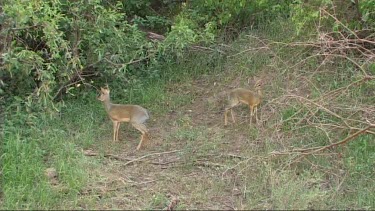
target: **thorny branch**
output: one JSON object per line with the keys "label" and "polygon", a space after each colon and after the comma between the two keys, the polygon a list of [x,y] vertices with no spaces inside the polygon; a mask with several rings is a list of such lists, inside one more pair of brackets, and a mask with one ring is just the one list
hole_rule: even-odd
{"label": "thorny branch", "polygon": [[[352,140],[356,137],[370,129],[375,127],[375,124],[370,124],[370,125],[363,129],[349,136],[343,140],[326,146],[315,149],[309,149],[313,151],[307,153],[303,153],[303,155],[307,155],[309,154],[316,153],[323,150],[347,143],[348,141]],[[306,150],[308,150],[307,148]]]}
{"label": "thorny branch", "polygon": [[[305,151],[300,154],[295,158],[293,162],[298,162],[296,161],[300,160],[308,155],[315,155],[319,152],[333,147],[336,146],[344,144],[354,139],[354,138],[367,131],[371,128],[375,128],[375,124],[370,124],[365,128],[347,137],[341,141],[328,145],[321,147],[316,147],[305,149]],[[311,152],[306,152],[306,151],[310,151]]]}

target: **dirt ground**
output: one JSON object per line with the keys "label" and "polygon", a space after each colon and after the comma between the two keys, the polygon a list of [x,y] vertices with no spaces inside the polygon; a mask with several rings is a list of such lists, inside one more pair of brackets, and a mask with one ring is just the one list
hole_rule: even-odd
{"label": "dirt ground", "polygon": [[[291,130],[283,130],[284,125],[280,124],[282,112],[291,111],[298,114],[290,103],[279,100],[282,93],[294,93],[299,96],[308,97],[311,89],[306,81],[294,79],[292,74],[289,79],[277,78],[272,74],[258,74],[258,78],[248,77],[241,75],[232,75],[224,73],[217,75],[208,75],[182,84],[167,88],[171,96],[186,95],[190,102],[174,107],[172,102],[165,101],[166,114],[152,114],[147,124],[150,129],[151,138],[143,150],[135,151],[141,135],[128,124],[121,124],[119,142],[112,142],[111,126],[105,122],[99,129],[105,131],[99,141],[90,148],[82,149],[88,158],[97,163],[96,167],[92,168],[89,185],[81,191],[77,203],[84,209],[164,209],[168,210],[179,209],[232,209],[313,209],[338,207],[337,194],[347,194],[342,187],[347,175],[340,151],[320,154],[324,159],[316,158],[316,160],[307,159],[302,162],[291,162],[291,159],[280,156],[273,156],[271,152],[287,150],[293,147],[323,145],[328,143],[316,143],[319,137],[326,140],[323,133],[295,132]],[[235,108],[237,122],[224,127],[224,110],[226,102],[227,91],[236,87],[252,88],[255,80],[260,78],[266,82],[263,88],[264,98],[259,110],[260,121],[249,126],[249,109],[244,104]],[[292,106],[286,108],[287,103]]]}
{"label": "dirt ground", "polygon": [[[93,208],[98,209],[240,209],[250,208],[243,204],[247,197],[246,186],[243,175],[239,175],[233,167],[250,156],[256,156],[263,153],[264,144],[260,138],[253,140],[255,127],[249,129],[248,122],[249,115],[248,108],[244,105],[236,108],[237,123],[224,127],[223,122],[224,118],[223,114],[227,87],[207,77],[203,77],[192,84],[184,84],[179,87],[183,90],[188,90],[194,96],[192,102],[178,109],[171,109],[166,116],[154,116],[148,123],[152,137],[143,150],[134,151],[139,140],[139,134],[127,124],[122,124],[119,137],[121,141],[114,143],[111,139],[111,133],[106,134],[105,139],[90,149],[83,149],[86,154],[99,154],[103,156],[92,156],[92,159],[99,159],[102,168],[94,170],[93,175],[101,175],[82,192],[79,200],[82,208],[87,209]],[[236,78],[229,87],[239,86]],[[267,203],[259,208],[267,208]],[[249,148],[253,153],[249,154]]]}

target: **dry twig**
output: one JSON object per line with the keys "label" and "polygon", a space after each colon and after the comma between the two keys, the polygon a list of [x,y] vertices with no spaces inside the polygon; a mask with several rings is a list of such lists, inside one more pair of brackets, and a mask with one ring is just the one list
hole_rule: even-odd
{"label": "dry twig", "polygon": [[[102,155],[107,158],[109,158],[122,161],[129,161],[133,159],[117,156],[119,155],[107,154]],[[84,150],[83,153],[84,155],[89,156],[97,156],[100,154],[91,150]]]}
{"label": "dry twig", "polygon": [[336,146],[344,144],[351,140],[352,140],[359,135],[366,132],[368,130],[375,127],[375,124],[371,124],[365,128],[361,130],[356,132],[342,140],[343,141],[336,142],[326,146],[318,148],[306,149],[307,150],[312,150],[311,152],[303,153],[303,155],[307,155],[311,154]]}
{"label": "dry twig", "polygon": [[170,151],[157,153],[148,154],[135,159],[129,161],[124,164],[124,166],[128,165],[135,162],[139,161],[148,157],[154,156],[157,155],[167,154],[179,152],[182,150],[172,150],[174,151]]}
{"label": "dry twig", "polygon": [[288,155],[297,153],[301,155],[300,157],[295,160],[295,161],[299,160],[307,155],[311,155],[312,154],[316,155],[316,153],[333,147],[344,144],[348,142],[363,133],[367,132],[369,129],[374,128],[375,128],[375,124],[370,124],[365,128],[360,130],[353,134],[338,142],[333,143],[329,145],[319,147],[315,147],[299,149],[295,149],[288,151],[283,152],[279,152],[275,151],[270,153],[272,155]]}

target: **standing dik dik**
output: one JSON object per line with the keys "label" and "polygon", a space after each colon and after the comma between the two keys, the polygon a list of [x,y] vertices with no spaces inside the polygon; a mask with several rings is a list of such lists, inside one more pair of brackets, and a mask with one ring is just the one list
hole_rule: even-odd
{"label": "standing dik dik", "polygon": [[100,93],[98,100],[102,101],[102,102],[109,117],[113,123],[113,139],[114,141],[118,140],[119,127],[121,122],[130,122],[132,125],[134,127],[142,133],[140,142],[137,147],[138,151],[142,146],[143,141],[148,138],[148,130],[144,123],[149,119],[149,116],[147,110],[140,106],[136,105],[129,105],[115,104],[111,103],[110,98],[110,92],[109,88],[101,88]]}
{"label": "standing dik dik", "polygon": [[227,125],[228,121],[227,122],[227,117],[229,110],[231,113],[232,121],[235,122],[234,111],[233,113],[233,108],[241,104],[242,103],[248,105],[250,109],[250,126],[255,112],[255,120],[257,121],[258,117],[257,116],[257,108],[260,103],[261,103],[263,95],[262,94],[261,87],[262,89],[263,84],[262,80],[257,80],[254,87],[254,91],[248,90],[249,89],[238,88],[231,90],[231,91],[228,96],[228,104],[226,108],[225,107],[224,120],[224,125]]}

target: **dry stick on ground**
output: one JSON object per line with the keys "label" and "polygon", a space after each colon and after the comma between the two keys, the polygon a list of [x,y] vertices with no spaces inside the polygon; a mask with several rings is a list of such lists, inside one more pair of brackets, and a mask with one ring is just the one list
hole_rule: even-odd
{"label": "dry stick on ground", "polygon": [[[308,99],[301,96],[296,95],[292,94],[288,94],[290,95],[285,95],[285,97],[289,97],[298,99],[302,99],[302,100],[312,104],[319,108],[336,117],[340,119],[349,129],[352,128],[348,123],[347,121],[350,121],[360,123],[367,125],[368,125],[368,123],[360,120],[358,119],[345,118],[341,116],[330,110],[322,105],[318,103],[313,100]],[[375,80],[375,77],[374,78]]]}
{"label": "dry stick on ground", "polygon": [[[269,154],[274,155],[288,155],[293,154],[297,152],[302,156],[299,157],[297,156],[296,160],[293,161],[295,162],[308,155],[314,154],[315,156],[317,152],[340,145],[344,144],[353,139],[359,135],[366,132],[367,131],[372,128],[375,128],[375,124],[370,124],[370,125],[363,129],[349,136],[341,141],[333,143],[332,144],[321,147],[314,147],[302,149],[295,149],[291,151],[281,152],[272,152]],[[311,152],[306,152],[309,151]]]}
{"label": "dry stick on ground", "polygon": [[[364,129],[356,128],[352,127],[350,128],[354,130],[358,130],[358,131],[350,136],[349,136],[342,141],[334,143],[333,144],[322,147],[321,146],[308,148],[300,148],[289,150],[291,151],[279,152],[275,151],[270,153],[272,155],[288,155],[296,153],[300,153],[303,155],[305,155],[317,152],[325,149],[330,148],[334,146],[343,144],[361,134],[362,133],[369,133],[375,135],[375,132],[374,132],[369,129],[374,128],[375,128],[375,124],[371,124],[371,125]],[[333,125],[327,124],[325,124],[325,125],[343,128],[347,128],[346,127]],[[312,152],[307,152],[310,151]]]}
{"label": "dry stick on ground", "polygon": [[160,163],[162,162],[150,162],[151,164],[156,165],[160,165],[161,166],[170,164],[175,163],[181,160],[178,158],[176,159],[164,162]]}
{"label": "dry stick on ground", "polygon": [[278,61],[281,61],[285,67],[286,68],[288,68],[288,64],[272,50],[271,49],[267,43],[262,39],[259,38],[259,37],[251,35],[247,35],[245,36],[251,37],[256,39],[260,42],[265,46],[266,46],[266,48],[270,50],[271,54],[276,58],[280,60]]}
{"label": "dry stick on ground", "polygon": [[193,165],[195,166],[210,167],[225,167],[227,166],[219,163],[208,162],[206,161],[207,162],[198,161],[198,160],[194,162]]}
{"label": "dry stick on ground", "polygon": [[340,91],[349,89],[352,86],[356,85],[360,85],[366,81],[371,80],[371,79],[372,78],[366,77],[366,76],[361,79],[353,82],[346,86],[342,87],[339,88],[328,92],[321,96],[320,99],[323,99],[333,94],[335,94]]}
{"label": "dry stick on ground", "polygon": [[265,159],[267,157],[257,156],[254,156],[250,157],[244,160],[239,161],[239,162],[232,166],[227,168],[222,174],[222,179],[226,173],[231,170],[236,168],[241,165],[241,164],[246,163],[251,160],[255,160],[253,159],[256,158]]}
{"label": "dry stick on ground", "polygon": [[[346,127],[338,125],[324,123],[320,123],[320,125],[325,126],[337,128],[343,129],[347,129]],[[351,127],[348,129],[358,131],[363,129],[355,127]],[[369,133],[375,135],[375,132],[371,130],[368,130],[364,132]]]}
{"label": "dry stick on ground", "polygon": [[[370,124],[365,128],[359,131],[358,131],[347,137],[343,140],[323,147],[321,147],[317,149],[311,149],[314,150],[306,153],[302,153],[303,157],[304,156],[318,152],[332,147],[344,144],[349,141],[353,139],[359,135],[366,132],[368,130],[372,128],[375,128],[375,124]],[[310,149],[305,149],[308,150]]]}
{"label": "dry stick on ground", "polygon": [[350,29],[344,24],[333,15],[323,8],[320,8],[321,12],[322,11],[335,20],[336,22],[337,23],[341,25],[343,27],[358,39],[359,39],[359,38],[355,32]]}
{"label": "dry stick on ground", "polygon": [[[138,161],[151,156],[156,155],[167,154],[182,151],[180,150],[173,150],[175,151],[171,151],[165,152],[148,154],[138,158],[134,159],[129,158],[121,157],[117,155],[109,154],[104,154],[104,157],[109,158],[116,159],[114,160],[129,161],[123,165],[126,165]],[[95,152],[94,152],[91,150],[85,150],[83,153],[84,155],[89,156],[97,156],[100,154]],[[165,165],[178,161],[178,159],[176,160],[170,161],[163,163],[151,162],[151,164],[158,165]]]}
{"label": "dry stick on ground", "polygon": [[[309,152],[303,153],[300,154],[302,155],[298,157],[292,162],[296,162],[301,159],[308,155],[314,154],[317,152],[340,145],[344,144],[351,140],[352,140],[359,135],[365,132],[370,129],[375,127],[375,124],[370,124],[370,125],[363,129],[349,136],[343,140],[332,144],[321,147],[317,149],[315,149]],[[309,148],[312,149],[314,148]],[[305,149],[308,150],[310,149]]]}
{"label": "dry stick on ground", "polygon": [[124,164],[124,166],[128,165],[132,163],[136,162],[151,156],[158,155],[167,154],[179,152],[182,150],[173,150],[175,151],[170,151],[158,153],[154,153],[145,155],[135,159],[129,161]]}
{"label": "dry stick on ground", "polygon": [[[299,125],[304,121],[308,122],[313,117],[319,112],[319,108],[318,108],[313,112],[311,112],[313,111],[307,108],[308,110],[305,114],[295,125]],[[293,128],[292,130],[294,130]]]}
{"label": "dry stick on ground", "polygon": [[[369,58],[369,60],[367,61],[362,65],[355,61],[351,58],[346,55],[338,54],[332,52],[342,49],[355,49],[364,48],[361,46],[357,46],[359,45],[355,42],[359,41],[356,39],[352,40],[352,39],[348,41],[349,40],[345,38],[344,40],[334,41],[328,41],[324,42],[329,44],[327,48],[331,50],[334,49],[334,51],[329,53],[324,52],[309,56],[304,59],[293,65],[287,68],[291,69],[301,64],[310,59],[315,57],[324,56],[329,57],[327,56],[340,57],[346,59],[351,62],[355,65],[361,70],[365,77],[369,76],[365,70],[363,69],[364,65],[373,59],[374,53],[371,52],[366,49],[368,54],[364,54],[362,53],[363,56]],[[322,48],[320,43],[290,43],[272,42],[272,44],[281,44],[287,46],[312,46],[318,48]],[[369,40],[365,40],[361,39],[363,42],[366,41],[369,43],[373,43]],[[349,47],[347,46],[352,46],[354,45],[356,47]]]}
{"label": "dry stick on ground", "polygon": [[349,128],[350,128],[349,124],[345,121],[348,120],[344,118],[330,110],[323,106],[313,101],[308,99],[301,96],[289,94],[290,95],[285,95],[286,97],[290,97],[294,98],[299,99],[312,104],[321,109],[334,116],[338,118]]}
{"label": "dry stick on ground", "polygon": [[232,158],[245,159],[249,159],[246,157],[241,156],[234,154],[220,154],[220,157],[227,157]]}
{"label": "dry stick on ground", "polygon": [[318,57],[321,56],[330,56],[343,58],[351,62],[352,63],[360,69],[366,78],[367,77],[371,77],[373,76],[369,76],[365,70],[364,71],[363,65],[361,65],[357,62],[355,61],[351,58],[345,55],[329,53],[320,53],[313,55],[309,56],[295,64],[288,68],[290,69],[294,68],[312,58]]}
{"label": "dry stick on ground", "polygon": [[323,125],[316,124],[312,124],[310,123],[312,126],[318,129],[319,129],[324,132],[330,144],[331,142],[332,144],[332,140],[331,137],[330,137],[328,132],[326,131],[324,127],[321,126]]}
{"label": "dry stick on ground", "polygon": [[363,65],[361,65],[357,62],[355,61],[351,58],[345,55],[338,54],[322,53],[324,54],[320,54],[318,55],[331,56],[340,57],[346,59],[351,62],[359,68],[362,72],[365,77],[373,78],[373,77],[368,75],[366,71],[364,70]]}
{"label": "dry stick on ground", "polygon": [[[126,161],[130,161],[133,159],[121,157],[117,155],[109,154],[104,154],[103,156],[107,158],[111,158],[117,160]],[[87,156],[97,156],[100,154],[98,153],[97,153],[91,150],[86,150],[82,152],[84,153],[83,154]]]}
{"label": "dry stick on ground", "polygon": [[[374,132],[370,130],[374,126],[369,126],[368,128],[362,129],[356,128],[348,125],[346,121],[347,120],[351,120],[359,122],[364,123],[363,121],[356,120],[345,118],[342,117],[328,109],[317,103],[312,100],[307,99],[303,97],[295,95],[284,95],[287,97],[292,97],[301,100],[301,99],[316,106],[321,109],[340,119],[345,123],[346,127],[340,126],[342,128],[347,128],[357,130],[358,132],[348,137],[348,138],[352,137],[353,138],[361,133],[367,132],[368,133],[374,134]],[[276,155],[291,154],[297,152],[305,152],[313,150],[318,150],[315,152],[317,152],[326,148],[320,149],[323,147],[315,147],[311,148],[299,149],[294,149],[290,151],[282,152],[273,152],[270,154]],[[366,80],[370,80],[374,78],[367,76],[366,76],[362,79],[354,82],[347,86],[343,88],[346,89],[355,84],[360,83]],[[331,145],[328,145],[327,148],[340,144],[342,143],[340,141],[339,143],[335,143]],[[343,89],[340,89],[342,88],[333,91],[334,92],[338,91]],[[347,142],[345,138],[344,143]],[[332,92],[328,93],[331,94]],[[305,154],[307,153],[302,153]]]}

